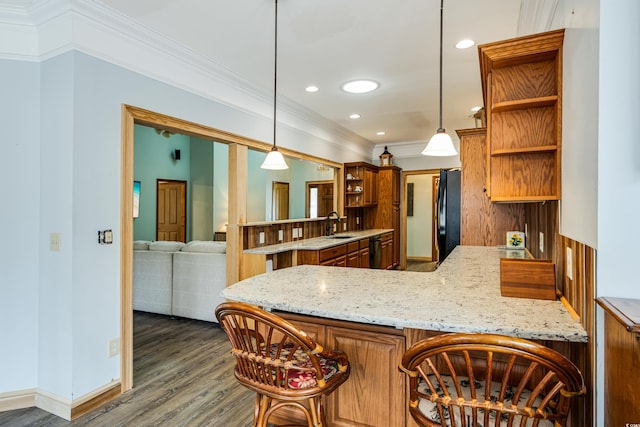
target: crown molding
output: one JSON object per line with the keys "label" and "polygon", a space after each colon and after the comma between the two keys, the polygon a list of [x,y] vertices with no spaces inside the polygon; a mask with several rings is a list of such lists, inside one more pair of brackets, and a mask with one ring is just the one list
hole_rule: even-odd
{"label": "crown molding", "polygon": [[[0,0],[0,40],[11,40],[11,46],[0,43],[0,58],[39,61],[43,61],[69,51],[78,51],[254,116],[272,120],[273,94],[265,91],[189,48],[149,28],[96,0],[35,0],[23,6],[7,5]],[[358,156],[369,156],[373,146],[372,142],[283,97],[278,96],[278,126],[283,126],[321,139],[340,151],[346,149]]]}

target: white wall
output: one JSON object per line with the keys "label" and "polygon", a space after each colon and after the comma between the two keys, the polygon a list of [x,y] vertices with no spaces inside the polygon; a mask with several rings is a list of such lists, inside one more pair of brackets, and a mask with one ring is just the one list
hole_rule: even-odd
{"label": "white wall", "polygon": [[[12,225],[7,235],[12,245],[8,266],[3,264],[0,304],[9,306],[0,316],[13,315],[2,324],[4,345],[16,351],[2,355],[3,367],[10,366],[12,371],[0,381],[0,393],[37,387],[63,401],[77,399],[120,377],[120,357],[108,358],[108,341],[120,336],[120,258],[121,226],[120,222],[121,110],[124,103],[144,108],[263,141],[270,141],[272,129],[271,119],[204,98],[78,52],[67,52],[40,63],[25,63],[8,60],[2,63],[3,108],[12,109],[4,116],[12,119],[5,129],[6,134],[13,135],[11,151],[16,156],[1,167],[6,183],[14,182],[20,177],[19,188],[10,190],[3,202],[25,209],[8,215]],[[334,143],[286,127],[279,131],[279,145],[338,161],[363,160],[356,152],[347,149],[327,155]],[[97,231],[110,228],[114,233],[114,245],[97,245]],[[52,231],[62,233],[61,252],[49,252],[49,235]],[[6,278],[17,285],[10,288],[3,285]],[[39,95],[43,102],[40,110],[38,101]]]}
{"label": "white wall", "polygon": [[598,71],[599,51],[598,47],[599,25],[598,0],[566,0],[561,11],[565,29],[563,68],[563,94],[562,191],[560,231],[563,235],[597,249],[598,185]]}
{"label": "white wall", "polygon": [[[103,175],[110,162],[108,158],[103,160],[98,152],[84,160],[94,159],[85,167],[97,172],[81,176],[73,171],[78,157],[74,150],[75,128],[74,124],[75,68],[74,57],[69,54],[46,61],[41,65],[41,106],[40,211],[40,278],[38,348],[38,387],[51,393],[69,399],[73,396],[73,372],[72,365],[74,358],[73,337],[75,330],[73,322],[77,301],[74,297],[74,266],[101,273],[89,282],[91,287],[98,286],[110,275],[93,265],[98,261],[109,263],[108,259],[98,259],[83,265],[84,257],[75,245],[74,231],[89,218],[100,217],[102,208],[108,209],[109,194],[102,193],[104,200],[96,200],[97,192],[83,200],[94,210],[82,220],[74,210],[74,199],[80,187],[87,186],[99,175]],[[61,250],[57,252],[50,251],[48,241],[51,232],[61,233]],[[96,241],[97,226],[92,233],[83,233],[87,241]],[[91,144],[103,137],[93,135],[84,143]],[[19,221],[18,225],[22,227],[35,227],[39,225]],[[93,323],[98,334],[102,333],[102,325]],[[97,160],[102,160],[103,169],[94,167]],[[93,301],[101,301],[101,310],[105,307],[97,294]],[[19,364],[15,368],[18,372],[23,366]],[[76,181],[84,179],[84,184]],[[97,368],[98,373],[105,368]],[[100,319],[94,316],[91,320]]]}
{"label": "white wall", "polygon": [[638,54],[640,41],[640,3],[636,0],[606,1],[600,2],[600,48],[598,156],[598,226],[597,296],[640,298],[640,288],[637,282],[637,256],[631,250],[640,239],[640,228],[637,220],[640,209],[640,90],[640,58]]}
{"label": "white wall", "polygon": [[3,131],[3,160],[0,169],[0,198],[2,205],[0,212],[0,222],[5,225],[0,242],[0,326],[3,351],[0,351],[0,394],[4,391],[31,389],[37,385],[39,307],[38,302],[40,261],[39,248],[43,239],[40,229],[40,126],[38,118],[40,113],[40,72],[38,63],[0,60],[0,114]]}

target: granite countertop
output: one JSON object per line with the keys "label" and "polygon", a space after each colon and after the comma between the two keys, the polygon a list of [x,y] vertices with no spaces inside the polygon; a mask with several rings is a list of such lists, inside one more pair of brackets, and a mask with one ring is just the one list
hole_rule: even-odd
{"label": "granite countertop", "polygon": [[324,236],[307,239],[302,239],[294,241],[242,250],[247,254],[264,254],[268,255],[295,250],[320,250],[347,243],[360,240],[366,238],[372,237],[393,231],[393,229],[372,229],[368,230],[359,230],[334,234],[333,236]]}
{"label": "granite countertop", "polygon": [[587,342],[587,333],[578,321],[574,320],[560,301],[555,301],[501,297],[499,282],[499,259],[506,256],[506,251],[491,247],[458,246],[434,272],[415,272],[303,265],[274,271],[243,280],[222,291],[222,297],[284,311],[334,319],[404,328],[410,328],[448,332],[471,332],[494,333],[529,339],[581,342]]}

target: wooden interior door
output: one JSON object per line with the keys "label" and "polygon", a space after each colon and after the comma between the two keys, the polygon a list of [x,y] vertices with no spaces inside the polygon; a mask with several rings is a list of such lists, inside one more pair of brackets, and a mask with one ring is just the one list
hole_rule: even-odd
{"label": "wooden interior door", "polygon": [[183,181],[157,180],[157,210],[156,233],[156,240],[186,242],[186,193],[187,183]]}
{"label": "wooden interior door", "polygon": [[275,182],[275,180],[272,184],[272,212],[273,220],[282,220],[289,219],[289,183],[283,182]]}

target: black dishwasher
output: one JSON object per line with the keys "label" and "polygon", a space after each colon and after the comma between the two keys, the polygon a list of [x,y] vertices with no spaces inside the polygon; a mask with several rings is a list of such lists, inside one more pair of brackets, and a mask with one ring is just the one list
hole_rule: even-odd
{"label": "black dishwasher", "polygon": [[368,267],[375,269],[381,269],[381,236],[375,236],[369,238],[370,266]]}

